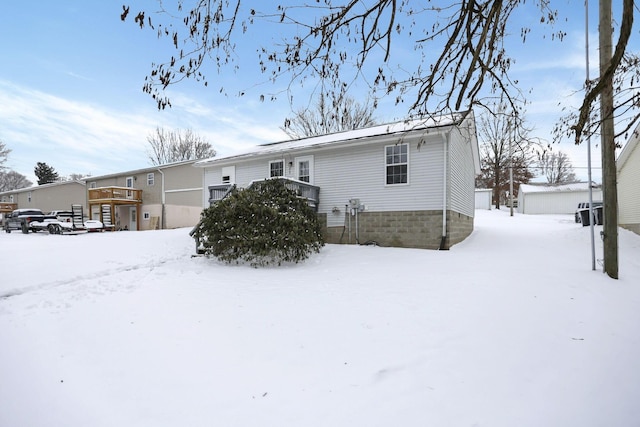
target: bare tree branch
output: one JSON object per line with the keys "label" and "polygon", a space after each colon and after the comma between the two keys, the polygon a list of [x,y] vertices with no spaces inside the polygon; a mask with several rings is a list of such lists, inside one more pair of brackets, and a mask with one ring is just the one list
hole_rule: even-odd
{"label": "bare tree branch", "polygon": [[579,112],[577,123],[570,127],[575,133],[575,143],[580,144],[584,130],[590,116],[592,105],[601,94],[607,82],[611,80],[618,69],[624,57],[633,26],[634,0],[623,0],[623,8],[619,38],[614,53],[606,70],[594,86],[591,82],[585,82],[588,88],[581,106]]}
{"label": "bare tree branch", "polygon": [[325,95],[321,93],[315,106],[315,109],[299,109],[292,118],[285,120],[285,124],[280,128],[290,137],[295,139],[337,132],[362,128],[374,125],[375,121],[373,117],[373,108],[366,104],[361,104],[357,102],[352,98],[334,93],[330,103],[328,103]]}
{"label": "bare tree branch", "polygon": [[209,142],[189,129],[185,130],[168,130],[157,126],[155,133],[149,135],[147,138],[149,145],[148,157],[152,165],[159,165],[181,161],[192,160],[214,157],[216,153]]}

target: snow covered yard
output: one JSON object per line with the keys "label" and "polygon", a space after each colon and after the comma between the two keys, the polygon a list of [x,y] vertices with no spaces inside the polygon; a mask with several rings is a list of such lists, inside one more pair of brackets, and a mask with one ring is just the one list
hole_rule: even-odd
{"label": "snow covered yard", "polygon": [[[572,216],[509,216],[505,211],[477,211],[476,228],[471,238],[447,251],[329,245],[304,263],[277,268],[254,269],[246,266],[228,266],[210,259],[190,257],[195,247],[186,230],[104,233],[73,236],[0,234],[0,287],[0,426],[62,427],[143,426],[640,426],[640,236],[620,229],[620,280],[611,280],[599,271],[591,271],[589,228],[574,223]],[[597,234],[597,257],[601,258],[602,246]]]}

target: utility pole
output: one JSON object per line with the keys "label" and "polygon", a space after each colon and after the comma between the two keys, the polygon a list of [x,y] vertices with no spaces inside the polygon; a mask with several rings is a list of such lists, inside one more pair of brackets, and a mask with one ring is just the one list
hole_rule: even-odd
{"label": "utility pole", "polygon": [[[604,266],[604,272],[611,278],[618,279],[618,220],[617,215],[618,211],[617,194],[617,172],[615,156],[615,150],[613,110],[613,87],[612,80],[613,72],[604,83],[603,91],[600,95],[601,125],[602,176],[603,182],[603,204],[604,222],[603,226]],[[599,17],[600,77],[602,80],[612,60],[612,0],[599,0]]]}

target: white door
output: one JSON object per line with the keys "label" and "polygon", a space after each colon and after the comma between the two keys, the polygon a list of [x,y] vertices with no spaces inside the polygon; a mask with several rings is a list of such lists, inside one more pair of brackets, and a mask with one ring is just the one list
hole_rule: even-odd
{"label": "white door", "polygon": [[[134,187],[133,182],[134,184],[134,177],[126,177],[126,187],[128,188],[132,188]],[[127,191],[126,197],[129,199],[130,199],[134,196],[133,195],[132,191],[128,190]]]}
{"label": "white door", "polygon": [[129,230],[137,231],[137,208],[135,207],[131,207],[130,210],[130,221]]}
{"label": "white door", "polygon": [[222,168],[222,176],[221,180],[222,184],[234,184],[235,182],[235,166],[227,166]]}
{"label": "white door", "polygon": [[312,184],[314,183],[314,160],[312,155],[308,156],[301,156],[295,158],[295,179]]}

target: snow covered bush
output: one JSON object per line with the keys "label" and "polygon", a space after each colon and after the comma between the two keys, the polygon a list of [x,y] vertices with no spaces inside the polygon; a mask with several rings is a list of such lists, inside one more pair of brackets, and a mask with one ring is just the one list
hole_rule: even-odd
{"label": "snow covered bush", "polygon": [[313,252],[318,252],[324,243],[316,213],[308,204],[306,199],[298,197],[296,193],[285,186],[281,180],[271,179],[255,183],[247,189],[235,189],[226,197],[213,206],[206,209],[202,215],[201,229],[205,253],[226,262],[246,262],[253,266],[263,266],[271,264],[279,265],[283,262],[298,262],[307,258]]}

